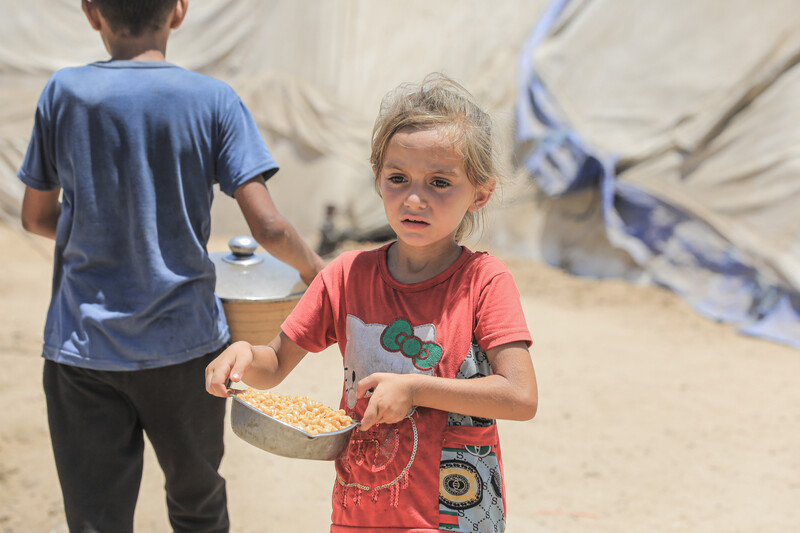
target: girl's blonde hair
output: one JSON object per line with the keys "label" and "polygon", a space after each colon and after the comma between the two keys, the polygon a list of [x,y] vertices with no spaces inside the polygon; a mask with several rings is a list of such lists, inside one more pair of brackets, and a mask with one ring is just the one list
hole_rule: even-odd
{"label": "girl's blonde hair", "polygon": [[[475,103],[471,94],[462,86],[453,80],[439,73],[429,74],[420,84],[403,84],[384,97],[373,130],[370,161],[376,174],[375,185],[379,191],[379,175],[383,167],[386,149],[393,136],[399,131],[405,129],[437,129],[449,136],[455,149],[463,158],[464,167],[469,180],[476,189],[493,188],[497,183],[499,176],[496,152],[493,141],[491,117]],[[471,234],[485,223],[485,213],[482,209],[475,212],[467,212],[455,234],[457,242]]]}

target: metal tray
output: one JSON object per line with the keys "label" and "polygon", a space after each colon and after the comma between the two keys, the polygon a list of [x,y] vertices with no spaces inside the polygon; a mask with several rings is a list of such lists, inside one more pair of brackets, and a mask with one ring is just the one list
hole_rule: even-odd
{"label": "metal tray", "polygon": [[285,457],[319,460],[335,460],[344,450],[357,423],[336,431],[312,435],[305,431],[278,420],[255,408],[231,394],[233,402],[231,408],[231,426],[234,433],[239,437],[250,444],[268,452]]}

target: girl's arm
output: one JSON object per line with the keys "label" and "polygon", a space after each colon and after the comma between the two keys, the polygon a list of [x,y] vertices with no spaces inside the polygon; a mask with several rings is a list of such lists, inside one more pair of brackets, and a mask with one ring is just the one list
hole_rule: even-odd
{"label": "girl's arm", "polygon": [[252,387],[259,389],[267,389],[278,385],[300,362],[307,352],[288,337],[281,331],[278,336],[266,346],[253,346],[243,340],[233,343],[208,365],[205,372],[207,392],[215,396],[228,397],[227,386],[229,380],[233,382],[243,381]]}
{"label": "girl's arm", "polygon": [[371,391],[369,403],[361,423],[361,430],[365,430],[377,423],[395,423],[402,419],[414,405],[467,415],[491,419],[529,420],[535,415],[538,404],[538,393],[535,374],[527,346],[524,342],[513,342],[492,349],[486,352],[493,371],[491,376],[472,379],[457,379],[436,377],[418,374],[375,373],[358,382],[358,398],[364,397]]}

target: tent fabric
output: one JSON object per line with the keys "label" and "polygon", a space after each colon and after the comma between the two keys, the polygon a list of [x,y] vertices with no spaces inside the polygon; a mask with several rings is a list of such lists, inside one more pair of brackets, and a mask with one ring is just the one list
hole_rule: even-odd
{"label": "tent fabric", "polygon": [[[571,218],[576,199],[594,198],[595,213],[583,221],[602,226],[602,238],[572,242],[591,251],[580,256],[563,248],[550,251],[550,261],[560,263],[567,254],[581,262],[571,268],[585,274],[630,274],[638,268],[650,280],[674,289],[703,314],[737,324],[743,332],[800,347],[800,152],[800,3],[772,0],[757,4],[745,0],[688,2],[620,0],[556,0],[549,4],[521,52],[515,140],[524,166],[558,217]],[[603,256],[615,256],[616,267],[601,266]],[[561,226],[562,232],[577,232],[579,223]]]}
{"label": "tent fabric", "polygon": [[[250,109],[282,170],[269,186],[280,209],[304,235],[313,235],[321,224],[327,203],[336,206],[343,225],[369,229],[385,223],[381,203],[374,191],[368,158],[373,123],[382,96],[402,82],[419,81],[429,72],[442,71],[464,84],[490,111],[497,114],[509,146],[512,142],[511,125],[516,87],[515,71],[519,50],[545,2],[541,0],[509,0],[498,4],[476,0],[395,0],[384,2],[365,0],[192,0],[184,23],[169,40],[167,60],[230,83]],[[8,221],[17,217],[22,188],[15,176],[30,137],[36,100],[50,73],[60,68],[108,58],[98,34],[90,29],[77,0],[0,0],[3,15],[0,49],[0,211]],[[214,203],[213,233],[223,235],[247,230],[234,202],[219,194]]]}
{"label": "tent fabric", "polygon": [[[506,163],[516,172],[490,211],[490,230],[481,235],[483,248],[545,260],[580,275],[617,276],[663,284],[682,294],[695,308],[718,319],[736,322],[745,332],[800,346],[800,230],[795,212],[799,204],[800,88],[800,5],[794,0],[701,0],[693,2],[618,0],[437,0],[316,0],[192,0],[186,20],[169,41],[168,60],[226,81],[244,98],[282,170],[269,186],[280,209],[304,236],[315,238],[329,204],[336,207],[338,226],[372,231],[386,222],[374,188],[368,155],[372,125],[382,96],[401,82],[420,80],[431,71],[442,71],[464,84],[494,116]],[[22,187],[15,174],[26,150],[38,95],[53,70],[107,58],[98,35],[88,27],[77,0],[0,0],[4,15],[0,27],[0,220],[17,225]],[[212,214],[214,236],[229,237],[248,230],[233,200],[217,194]]]}

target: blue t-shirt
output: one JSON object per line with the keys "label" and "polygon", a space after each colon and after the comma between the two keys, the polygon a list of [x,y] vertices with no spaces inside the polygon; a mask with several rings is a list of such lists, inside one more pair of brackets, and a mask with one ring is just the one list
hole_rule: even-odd
{"label": "blue t-shirt", "polygon": [[18,176],[30,188],[46,190],[62,187],[62,210],[56,234],[53,291],[45,328],[43,356],[54,361],[97,370],[134,370],[182,363],[221,347],[230,335],[220,302],[215,293],[215,270],[207,252],[214,183],[228,196],[249,179],[263,174],[267,179],[278,169],[261,136],[256,123],[235,92],[221,81],[162,62],[109,61],[60,70],[51,77],[39,99],[31,141]]}

